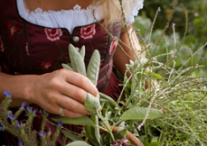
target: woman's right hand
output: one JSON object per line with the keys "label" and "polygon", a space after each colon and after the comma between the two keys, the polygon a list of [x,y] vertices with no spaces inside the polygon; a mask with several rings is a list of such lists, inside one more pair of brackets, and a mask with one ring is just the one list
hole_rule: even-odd
{"label": "woman's right hand", "polygon": [[30,85],[29,92],[29,99],[28,97],[29,102],[34,103],[38,105],[45,110],[50,113],[55,114],[59,114],[59,109],[62,108],[64,109],[64,116],[71,118],[77,118],[91,113],[87,111],[84,105],[86,98],[86,94],[89,93],[98,98],[99,98],[99,93],[97,89],[90,80],[86,77],[78,73],[64,69],[61,69],[56,71],[38,76],[35,77],[33,81]]}

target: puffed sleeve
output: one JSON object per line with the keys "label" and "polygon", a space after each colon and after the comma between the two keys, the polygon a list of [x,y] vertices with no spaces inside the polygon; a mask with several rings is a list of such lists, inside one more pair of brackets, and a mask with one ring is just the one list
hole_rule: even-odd
{"label": "puffed sleeve", "polygon": [[131,0],[129,6],[130,4],[131,10],[132,10],[127,19],[127,23],[128,25],[134,22],[134,17],[138,15],[140,9],[144,8],[143,7],[144,0]]}

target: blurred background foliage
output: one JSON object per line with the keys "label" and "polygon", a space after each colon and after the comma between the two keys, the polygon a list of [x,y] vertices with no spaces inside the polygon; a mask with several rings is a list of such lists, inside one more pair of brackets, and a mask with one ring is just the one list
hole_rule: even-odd
{"label": "blurred background foliage", "polygon": [[[204,45],[207,41],[207,17],[206,13],[207,5],[207,0],[201,0],[197,1],[193,0],[179,0],[174,12],[174,14],[169,26],[168,30],[166,32],[165,38],[160,42],[158,47],[154,53],[153,51],[153,55],[158,55],[166,53],[175,51],[175,48],[178,47],[186,29],[186,18],[185,11],[187,11],[188,17],[188,23],[187,34],[177,55],[176,63],[175,67],[177,68],[181,67],[187,58],[191,57],[191,60],[184,66],[189,66],[195,64],[199,62],[199,65],[203,65],[203,67],[196,70],[192,73],[193,75],[200,76],[206,75],[207,69],[207,47],[205,47],[199,51],[192,57],[192,54]],[[140,30],[140,33],[144,36],[147,41],[152,23],[155,17],[155,13],[159,7],[161,9],[156,20],[153,31],[152,36],[149,43],[151,46],[156,45],[155,43],[159,37],[167,22],[172,12],[173,5],[174,1],[162,0],[157,0],[149,1],[145,0],[144,4],[144,8],[140,11],[138,16],[134,24],[136,28]],[[176,45],[175,43],[173,33],[172,24],[175,23],[176,39]],[[166,62],[167,58],[164,56],[159,58],[159,61]],[[152,50],[154,49],[152,46]]]}

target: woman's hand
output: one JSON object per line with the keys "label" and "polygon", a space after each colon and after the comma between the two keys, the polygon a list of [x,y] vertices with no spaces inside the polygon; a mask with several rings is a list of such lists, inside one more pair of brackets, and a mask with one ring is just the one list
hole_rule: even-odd
{"label": "woman's hand", "polygon": [[56,71],[38,76],[34,81],[30,87],[30,91],[31,93],[29,97],[29,101],[38,105],[50,113],[55,114],[59,114],[59,109],[62,108],[64,109],[64,116],[71,118],[76,118],[81,117],[90,113],[91,112],[87,111],[84,105],[86,98],[87,91],[89,93],[90,93],[96,97],[99,98],[99,93],[97,89],[90,80],[86,77],[82,75],[75,72],[64,69],[61,69]]}

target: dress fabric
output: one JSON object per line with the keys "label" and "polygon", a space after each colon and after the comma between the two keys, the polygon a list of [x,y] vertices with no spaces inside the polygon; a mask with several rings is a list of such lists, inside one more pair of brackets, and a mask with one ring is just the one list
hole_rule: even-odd
{"label": "dress fabric", "polygon": [[[100,15],[99,21],[92,21],[79,26],[78,25],[71,28],[66,28],[62,26],[50,27],[31,22],[21,15],[22,11],[17,8],[22,4],[18,2],[23,0],[1,0],[0,3],[0,71],[11,75],[28,74],[36,74],[40,75],[49,72],[62,68],[61,64],[70,62],[68,51],[68,45],[71,44],[79,48],[83,45],[85,45],[86,51],[85,59],[84,60],[87,68],[90,58],[93,51],[96,49],[100,52],[101,58],[99,76],[97,87],[99,91],[107,94],[116,100],[121,90],[117,85],[120,83],[116,76],[112,71],[113,65],[113,61],[112,59],[117,46],[117,41],[120,35],[121,28],[119,23],[114,24],[109,28],[106,29],[111,33],[113,37],[107,32],[103,26]],[[0,140],[0,144],[16,146],[18,142],[16,138],[6,132],[0,132],[0,136],[4,136]],[[38,111],[34,120],[34,129],[39,132],[42,118],[41,113],[41,109],[36,105],[30,105],[33,109],[37,109]],[[65,125],[67,128],[77,132],[81,132],[82,128],[77,126]],[[48,122],[46,125],[46,132],[50,129],[53,134],[56,128]],[[18,120],[22,120],[26,118],[23,113]],[[10,109],[14,112],[18,109],[17,108]],[[61,143],[60,137],[57,142]],[[91,9],[91,13],[93,13],[94,9]],[[73,18],[72,20],[78,18]]]}

